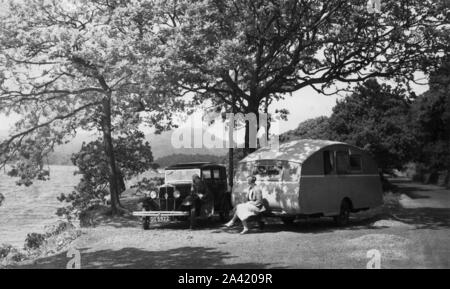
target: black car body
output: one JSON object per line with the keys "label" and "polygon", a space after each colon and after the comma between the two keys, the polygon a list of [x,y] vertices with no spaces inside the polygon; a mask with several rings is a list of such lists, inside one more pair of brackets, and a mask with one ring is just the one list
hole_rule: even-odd
{"label": "black car body", "polygon": [[156,189],[158,190],[150,192],[150,196],[146,198],[143,205],[145,211],[139,212],[134,212],[134,216],[142,216],[144,229],[148,229],[152,217],[166,220],[171,217],[184,217],[189,219],[192,228],[195,222],[195,218],[200,215],[200,208],[202,204],[202,200],[192,189],[192,175],[198,175],[210,191],[214,196],[214,204],[215,212],[219,213],[222,219],[227,218],[231,207],[231,194],[228,189],[227,182],[226,168],[222,165],[200,162],[202,163],[186,163],[170,166],[165,169],[165,183]]}

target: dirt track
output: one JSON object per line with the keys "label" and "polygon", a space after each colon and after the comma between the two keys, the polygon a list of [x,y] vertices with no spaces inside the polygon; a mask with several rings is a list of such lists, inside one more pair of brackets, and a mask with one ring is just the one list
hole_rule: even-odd
{"label": "dirt track", "polygon": [[[223,230],[218,222],[209,223],[201,222],[199,230],[189,231],[182,222],[160,225],[149,231],[143,231],[137,221],[114,222],[90,229],[85,229],[82,236],[72,246],[81,251],[81,268],[365,268],[368,261],[367,252],[374,248],[381,252],[381,268],[450,268],[450,192],[431,186],[414,185],[408,182],[398,182],[404,193],[400,202],[406,205],[395,209],[386,207],[352,217],[351,227],[343,228],[336,228],[330,218],[297,222],[292,226],[286,226],[276,220],[268,220],[268,224],[264,231],[253,229],[251,234],[242,236],[238,234],[240,227],[229,230]],[[22,264],[18,268],[65,268],[69,259],[64,252],[58,255]],[[433,198],[438,198],[438,207],[433,207]]]}

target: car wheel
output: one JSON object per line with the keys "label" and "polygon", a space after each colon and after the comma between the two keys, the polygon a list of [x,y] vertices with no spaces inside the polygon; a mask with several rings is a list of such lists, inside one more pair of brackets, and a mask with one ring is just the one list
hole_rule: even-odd
{"label": "car wheel", "polygon": [[348,225],[350,216],[351,209],[351,205],[349,201],[347,200],[343,200],[341,204],[340,211],[339,215],[335,216],[334,218],[335,224],[341,227]]}
{"label": "car wheel", "polygon": [[150,217],[144,217],[143,220],[143,228],[144,230],[148,230],[150,227]]}
{"label": "car wheel", "polygon": [[293,225],[294,221],[295,221],[295,217],[281,217],[282,222],[286,225]]}
{"label": "car wheel", "polygon": [[220,218],[221,222],[225,222],[229,221],[230,216],[230,212],[231,208],[229,203],[228,200],[226,200],[222,207],[220,214]]}
{"label": "car wheel", "polygon": [[192,205],[190,208],[190,215],[189,219],[190,225],[190,229],[194,229],[195,225],[196,217],[196,210],[195,205]]}

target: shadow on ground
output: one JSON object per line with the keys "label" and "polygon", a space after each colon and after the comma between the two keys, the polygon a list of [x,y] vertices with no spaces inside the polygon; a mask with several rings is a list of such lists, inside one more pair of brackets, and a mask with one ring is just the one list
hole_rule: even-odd
{"label": "shadow on ground", "polygon": [[[435,229],[450,228],[450,208],[434,208],[430,207],[410,208],[404,208],[400,206],[397,206],[393,208],[392,207],[389,213],[392,218],[411,225],[415,225],[417,229]],[[421,194],[421,192],[426,194],[433,191],[438,192],[446,192],[446,188],[441,188],[437,186],[431,186],[422,184],[414,183],[408,180],[396,179],[391,181],[396,185],[400,184],[397,188],[397,193],[406,195],[413,200],[430,199],[430,196]]]}
{"label": "shadow on ground", "polygon": [[450,209],[432,208],[418,208],[416,209],[402,209],[397,212],[393,212],[392,215],[394,219],[405,223],[411,225],[415,225],[417,229],[439,229],[450,228]]}
{"label": "shadow on ground", "polygon": [[[286,231],[286,232],[309,233],[322,233],[346,230],[354,230],[352,231],[372,229],[374,230],[388,228],[372,225],[376,222],[382,220],[393,220],[414,226],[418,229],[435,229],[450,228],[450,210],[438,208],[423,208],[407,209],[399,207],[383,208],[375,214],[371,213],[365,214],[364,212],[351,218],[350,224],[345,227],[337,227],[331,218],[314,218],[306,220],[297,220],[293,225],[286,225],[276,218],[265,218],[266,225],[263,230],[258,230],[255,223],[249,223],[253,228],[250,233],[274,233]],[[210,230],[214,233],[228,232],[237,234],[242,229],[238,221],[238,226],[228,229],[222,228],[223,224],[217,217],[211,220],[201,219],[197,220],[195,231]],[[132,227],[133,228],[143,228],[140,219],[119,217],[110,219],[112,218],[105,218],[101,220],[97,219],[96,225],[109,226],[116,228]],[[151,223],[150,230],[160,229],[177,230],[189,230],[189,223],[186,221],[174,221],[165,223]]]}
{"label": "shadow on ground", "polygon": [[[255,230],[251,230],[254,232],[275,233],[285,231],[303,233],[317,233],[332,232],[338,230],[384,229],[389,227],[372,226],[374,223],[380,220],[396,220],[414,226],[418,229],[438,229],[450,227],[450,209],[436,208],[415,208],[407,209],[403,208],[398,204],[385,204],[379,209],[357,214],[351,220],[350,225],[344,228],[336,226],[331,218],[327,218],[303,220],[298,221],[291,225],[284,225],[279,219],[271,218],[266,218],[267,225],[263,231]],[[436,187],[414,183],[405,179],[392,179],[392,183],[396,188],[396,195],[405,194],[412,199],[428,199],[431,197],[420,193],[436,190]],[[113,217],[100,214],[96,214],[93,219],[94,226],[104,225],[116,228],[132,227],[135,228],[142,228],[142,223],[140,218],[131,216]],[[225,231],[220,227],[224,224],[217,217],[212,219],[197,219],[196,230],[213,230],[213,233],[219,233]],[[189,221],[174,221],[166,223],[151,223],[151,229],[161,229],[188,230],[189,226]],[[134,210],[134,206],[138,202],[134,199],[123,199],[122,201],[130,211]],[[228,230],[224,230],[230,233],[239,233],[241,227],[239,226]]]}
{"label": "shadow on ground", "polygon": [[[156,269],[167,268],[175,269],[200,268],[213,268],[230,269],[247,268],[261,269],[269,267],[274,268],[271,264],[244,263],[232,264],[226,264],[225,260],[235,258],[228,253],[222,252],[214,248],[198,247],[182,247],[176,249],[157,251],[148,251],[135,248],[125,248],[118,250],[102,250],[90,252],[87,248],[80,249],[81,257],[81,269],[111,268],[132,268],[136,269],[143,268],[152,268]],[[68,258],[65,252],[54,256],[38,259],[32,264],[27,264],[11,267],[20,269],[33,268],[59,268],[64,269],[71,258]]]}
{"label": "shadow on ground", "polygon": [[[433,229],[437,230],[450,228],[450,210],[438,208],[426,208],[406,209],[399,206],[394,208],[383,208],[375,214],[371,213],[366,214],[362,213],[352,217],[348,225],[344,227],[338,227],[331,218],[318,218],[306,220],[298,220],[290,225],[286,225],[274,218],[265,218],[266,225],[263,230],[258,229],[256,224],[252,224],[252,229],[250,233],[272,233],[285,232],[308,233],[318,234],[323,233],[339,231],[376,230],[391,228],[388,226],[373,225],[378,221],[384,220],[400,222],[411,226],[405,229]],[[243,228],[239,225],[225,230],[230,233],[238,233]],[[218,233],[223,230],[215,230],[214,233]]]}

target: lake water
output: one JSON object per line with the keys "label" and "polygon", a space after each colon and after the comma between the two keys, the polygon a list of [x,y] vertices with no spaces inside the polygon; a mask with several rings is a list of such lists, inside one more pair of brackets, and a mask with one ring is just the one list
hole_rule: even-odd
{"label": "lake water", "polygon": [[79,177],[73,174],[77,168],[73,166],[50,166],[50,180],[46,181],[36,181],[30,187],[18,186],[15,183],[16,179],[7,176],[2,169],[0,173],[0,192],[5,196],[5,200],[0,208],[0,244],[7,243],[20,247],[22,247],[27,234],[33,232],[42,233],[45,226],[58,220],[60,218],[55,214],[57,209],[67,204],[59,202],[56,198],[62,193],[71,193],[79,181]]}

